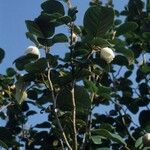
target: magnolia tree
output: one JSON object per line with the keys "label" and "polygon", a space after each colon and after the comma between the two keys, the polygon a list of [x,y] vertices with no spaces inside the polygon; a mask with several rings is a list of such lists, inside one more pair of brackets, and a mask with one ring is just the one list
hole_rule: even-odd
{"label": "magnolia tree", "polygon": [[[25,22],[28,30],[26,36],[32,41],[34,46],[29,46],[24,55],[14,60],[15,68],[8,68],[5,75],[0,74],[0,119],[5,121],[4,125],[0,127],[0,146],[6,149],[10,149],[15,150],[20,149],[35,150],[33,149],[49,150],[54,149],[59,150],[75,150],[79,149],[84,150],[140,150],[147,149],[150,145],[150,112],[149,108],[150,96],[150,63],[149,58],[150,40],[150,4],[149,0],[145,1],[139,0],[129,0],[127,6],[120,12],[113,8],[113,2],[109,0],[106,4],[96,0],[91,1],[83,17],[83,24],[78,25],[76,19],[79,8],[72,6],[70,0],[47,0],[41,3],[42,12],[33,20],[26,20]],[[53,51],[60,42],[63,49],[66,49],[64,56],[55,55]],[[70,35],[57,31],[63,27],[68,29]],[[0,48],[0,63],[4,57],[4,51]],[[32,119],[36,120],[33,124]]]}

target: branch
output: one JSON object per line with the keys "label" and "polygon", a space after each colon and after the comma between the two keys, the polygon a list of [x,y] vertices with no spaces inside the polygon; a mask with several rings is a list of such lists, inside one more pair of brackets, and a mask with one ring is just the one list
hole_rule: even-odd
{"label": "branch", "polygon": [[[122,113],[119,109],[118,111],[122,121],[122,123],[124,127],[125,128],[128,135],[134,142],[135,140],[135,139],[130,133],[127,126],[126,127],[125,121],[123,117]],[[112,72],[112,77],[113,85],[115,92],[117,92],[116,85],[115,80],[116,82],[116,79],[113,73]],[[121,106],[121,109],[122,107],[116,97],[115,103],[119,106]],[[120,73],[121,68],[119,71]],[[127,146],[126,148],[128,148]]]}
{"label": "branch", "polygon": [[77,135],[76,122],[76,108],[75,95],[74,84],[73,82],[73,86],[71,90],[72,101],[73,107],[73,138],[74,150],[77,150],[77,144],[78,146],[77,139]]}
{"label": "branch", "polygon": [[51,70],[49,67],[48,72],[48,83],[52,93],[52,97],[54,109],[54,114],[59,128],[62,134],[64,140],[67,146],[70,150],[72,150],[72,149],[68,141],[65,133],[60,122],[56,109],[56,103],[57,97],[55,97],[54,90],[50,75],[51,74]]}
{"label": "branch", "polygon": [[5,109],[11,105],[12,105],[12,102],[9,102],[8,104],[0,109],[0,112],[4,111]]}
{"label": "branch", "polygon": [[[54,115],[57,122],[59,128],[62,134],[63,138],[63,139],[65,142],[69,150],[73,150],[72,149],[69,143],[65,133],[63,129],[60,121],[56,110],[56,106],[57,96],[56,97],[54,93],[54,89],[51,79],[51,68],[49,62],[47,62],[48,72],[47,76],[48,78],[48,85],[49,89],[52,93],[52,97],[54,110]],[[45,53],[46,55],[49,51],[47,47],[45,49]]]}

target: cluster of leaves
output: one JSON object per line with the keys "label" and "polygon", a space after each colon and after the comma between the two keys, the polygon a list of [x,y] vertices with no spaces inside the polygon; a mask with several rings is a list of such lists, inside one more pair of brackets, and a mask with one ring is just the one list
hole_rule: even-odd
{"label": "cluster of leaves", "polygon": [[[40,15],[32,21],[26,19],[26,24],[28,31],[26,35],[35,45],[45,52],[45,57],[39,58],[32,55],[21,57],[14,61],[17,71],[12,68],[8,68],[5,75],[0,75],[0,106],[1,104],[0,115],[1,119],[6,120],[6,125],[0,127],[0,145],[5,148],[19,149],[21,147],[28,149],[65,149],[68,145],[64,138],[62,130],[73,150],[74,148],[74,127],[74,109],[76,112],[76,120],[75,124],[78,149],[127,149],[142,149],[146,146],[142,144],[142,135],[146,132],[150,132],[150,122],[149,117],[150,111],[148,107],[150,99],[149,93],[150,67],[149,60],[145,60],[145,56],[149,53],[149,44],[150,31],[149,26],[150,22],[149,13],[149,2],[145,3],[140,0],[129,0],[128,4],[122,12],[113,9],[112,3],[103,4],[98,1],[90,2],[90,7],[86,10],[82,26],[77,26],[76,21],[77,8],[73,7],[65,8],[70,1],[46,0],[41,5],[42,11]],[[100,56],[100,51],[93,51],[93,47],[109,47],[115,50],[116,56],[112,63],[108,65]],[[68,42],[69,52],[66,52],[64,59],[56,55],[52,55],[51,50],[54,44]],[[39,113],[39,109],[42,115],[46,115],[47,119],[42,122],[38,121],[34,126],[26,128],[25,125],[29,123],[29,119]],[[57,28],[65,26],[70,30],[70,39],[63,33],[56,33]],[[4,51],[0,48],[0,63],[4,57]],[[109,112],[103,113],[104,107],[110,106]],[[72,41],[73,32],[77,37],[79,41]],[[127,18],[125,20],[117,19],[123,15]],[[100,107],[98,113],[95,113],[95,107]],[[76,106],[73,105],[72,99],[75,99]],[[140,111],[144,108],[148,109]]]}

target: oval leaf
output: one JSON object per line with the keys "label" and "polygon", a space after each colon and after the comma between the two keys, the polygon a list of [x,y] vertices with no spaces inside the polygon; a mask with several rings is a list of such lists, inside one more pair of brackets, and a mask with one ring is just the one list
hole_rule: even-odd
{"label": "oval leaf", "polygon": [[95,37],[98,36],[102,36],[104,34],[110,29],[113,24],[114,20],[114,10],[111,8],[106,7],[92,6],[94,7],[90,7],[86,12],[84,18],[84,26],[88,34],[89,34]]}
{"label": "oval leaf", "polygon": [[126,144],[123,138],[117,134],[113,134],[108,131],[104,129],[94,129],[96,130],[92,130],[91,133],[94,135],[98,135],[109,139],[113,141],[121,144],[126,145]]}
{"label": "oval leaf", "polygon": [[46,0],[43,4],[42,2],[41,8],[45,11],[44,12],[49,14],[58,13],[62,15],[66,14],[65,13],[63,5],[59,2],[55,0],[50,0],[52,1],[49,0],[47,2]]}
{"label": "oval leaf", "polygon": [[116,29],[117,31],[116,35],[118,36],[126,33],[132,31],[136,30],[138,28],[138,24],[134,22],[126,22],[121,25]]}

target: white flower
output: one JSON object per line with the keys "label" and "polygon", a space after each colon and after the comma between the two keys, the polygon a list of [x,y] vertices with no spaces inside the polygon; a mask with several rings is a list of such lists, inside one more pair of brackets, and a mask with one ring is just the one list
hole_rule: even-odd
{"label": "white flower", "polygon": [[143,137],[142,139],[144,146],[150,146],[150,133],[146,133]]}
{"label": "white flower", "polygon": [[26,49],[25,54],[25,55],[32,54],[33,54],[38,56],[38,59],[40,57],[40,53],[39,49],[35,46],[30,46]]}
{"label": "white flower", "polygon": [[104,48],[102,48],[100,52],[102,58],[108,63],[110,63],[115,57],[115,55],[113,51],[111,51],[113,50],[107,47]]}

